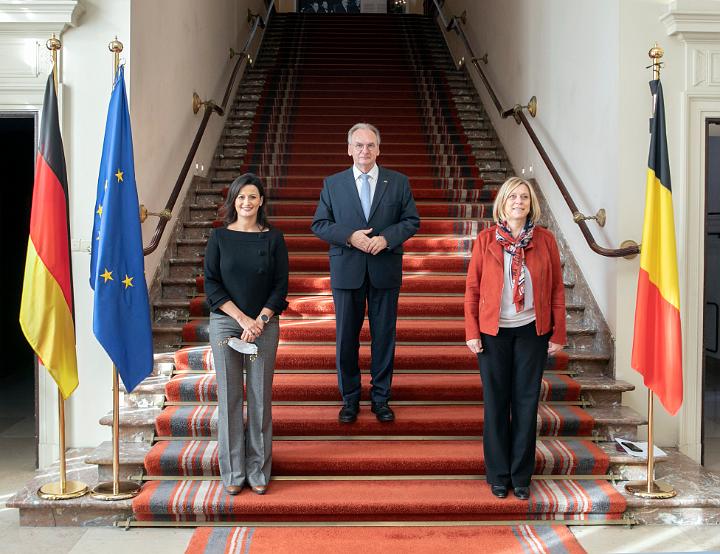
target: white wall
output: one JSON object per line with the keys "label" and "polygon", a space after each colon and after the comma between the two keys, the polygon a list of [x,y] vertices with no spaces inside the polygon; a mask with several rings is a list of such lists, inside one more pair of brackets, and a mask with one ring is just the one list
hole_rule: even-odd
{"label": "white wall", "polygon": [[[605,207],[609,221],[603,230],[593,222],[588,222],[600,246],[617,247],[625,239],[641,240],[649,140],[648,125],[651,103],[648,82],[652,77],[647,52],[656,40],[665,48],[666,67],[662,75],[666,104],[672,177],[675,191],[682,187],[677,165],[682,116],[680,100],[684,67],[682,46],[677,38],[669,38],[659,18],[668,10],[668,0],[543,0],[490,0],[480,3],[463,0],[448,0],[443,11],[446,17],[467,10],[467,30],[477,57],[489,52],[489,65],[483,66],[504,109],[518,103],[525,104],[533,94],[538,97],[538,116],[530,121],[582,213],[591,214]],[[624,394],[624,403],[645,415],[647,393],[638,374],[630,368],[635,299],[639,260],[609,259],[593,253],[587,245],[558,190],[524,130],[511,119],[501,120],[478,77],[474,80],[515,170],[532,169],[601,309],[616,340],[616,377],[636,384],[636,391]],[[678,444],[678,421],[659,407],[656,411],[656,440],[665,446]],[[682,257],[683,200],[676,191],[675,204],[680,260]],[[467,55],[460,41],[454,34],[447,36],[455,59]]]}

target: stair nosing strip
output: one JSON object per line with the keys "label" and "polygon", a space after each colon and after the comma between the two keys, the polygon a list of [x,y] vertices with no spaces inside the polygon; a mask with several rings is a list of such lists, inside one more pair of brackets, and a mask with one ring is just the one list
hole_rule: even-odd
{"label": "stair nosing strip", "polygon": [[[285,436],[273,436],[273,440],[294,441],[397,441],[480,441],[483,435],[399,435],[293,435]],[[594,436],[581,435],[573,436],[545,436],[537,436],[537,440],[558,440],[562,441],[577,440],[584,440],[594,442],[604,442],[608,439],[602,435]],[[155,442],[164,441],[210,441],[217,440],[217,437],[205,436],[168,436],[156,435],[154,438]]]}

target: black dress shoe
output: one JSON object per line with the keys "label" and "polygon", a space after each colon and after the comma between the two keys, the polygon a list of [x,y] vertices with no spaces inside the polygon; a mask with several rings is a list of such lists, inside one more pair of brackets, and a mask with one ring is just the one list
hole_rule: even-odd
{"label": "black dress shoe", "polygon": [[378,421],[383,422],[390,422],[394,421],[395,417],[394,413],[389,406],[387,402],[373,402],[371,406],[371,411],[375,414]]}
{"label": "black dress shoe", "polygon": [[530,494],[529,487],[514,487],[513,489],[514,495],[518,498],[522,500],[526,500],[529,499]]}
{"label": "black dress shoe", "polygon": [[508,488],[504,485],[491,485],[491,490],[492,494],[499,498],[506,498],[508,494]]}
{"label": "black dress shoe", "polygon": [[230,495],[237,495],[242,491],[243,487],[242,485],[236,486],[238,485],[230,485],[225,487],[226,492]]}
{"label": "black dress shoe", "polygon": [[345,403],[339,413],[339,421],[342,423],[354,423],[357,418],[359,410],[359,402],[345,402]]}

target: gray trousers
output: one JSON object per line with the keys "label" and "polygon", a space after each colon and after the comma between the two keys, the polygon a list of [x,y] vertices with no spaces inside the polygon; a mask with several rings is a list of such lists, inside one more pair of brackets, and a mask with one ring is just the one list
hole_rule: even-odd
{"label": "gray trousers", "polygon": [[[231,348],[225,343],[225,339],[232,337],[240,338],[243,328],[230,316],[210,313],[209,333],[218,387],[218,447],[220,472],[224,486],[242,486],[246,481],[251,486],[263,486],[269,483],[271,471],[272,437],[272,385],[279,334],[279,317],[273,317],[265,326],[262,334],[255,341],[258,347],[258,354],[255,361]],[[246,376],[247,406],[247,425],[243,420],[244,372]]]}

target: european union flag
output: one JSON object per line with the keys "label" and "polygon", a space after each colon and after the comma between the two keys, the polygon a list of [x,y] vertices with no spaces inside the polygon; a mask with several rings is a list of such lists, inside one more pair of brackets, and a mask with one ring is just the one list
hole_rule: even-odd
{"label": "european union flag", "polygon": [[90,284],[94,291],[93,331],[95,335],[114,363],[128,393],[153,371],[153,349],[149,302],[144,272],[144,261],[139,208],[134,169],[131,127],[124,78],[124,67],[118,71],[109,106],[97,190],[91,255]]}

